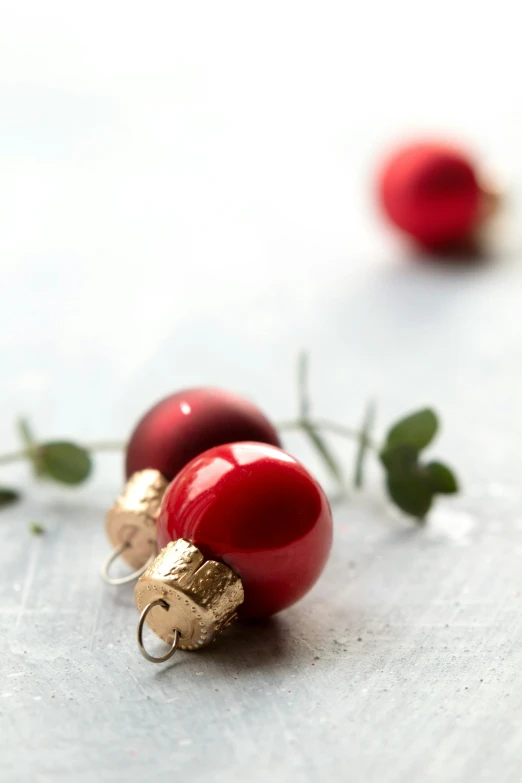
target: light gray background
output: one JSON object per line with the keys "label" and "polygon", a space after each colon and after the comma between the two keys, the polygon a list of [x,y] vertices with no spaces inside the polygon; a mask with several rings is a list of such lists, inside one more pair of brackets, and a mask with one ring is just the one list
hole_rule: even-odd
{"label": "light gray background", "polygon": [[[2,783],[179,780],[307,782],[322,779],[390,782],[520,781],[522,670],[521,318],[522,278],[517,208],[522,181],[519,27],[509,0],[489,5],[443,0],[430,10],[409,0],[351,5],[341,2],[65,3],[16,0],[0,8],[0,282],[1,405],[0,438],[3,452],[17,448],[14,419],[25,412],[41,437],[73,436],[84,440],[126,436],[138,417],[157,398],[183,386],[205,383],[227,386],[251,397],[277,421],[295,413],[294,359],[301,346],[311,349],[313,400],[317,413],[357,426],[368,395],[378,399],[380,434],[395,416],[426,404],[436,405],[445,426],[433,452],[455,464],[464,485],[463,495],[439,503],[426,528],[419,529],[387,507],[375,466],[365,493],[335,508],[335,551],[322,581],[303,602],[264,626],[236,630],[207,652],[177,655],[169,666],[155,667],[141,659],[135,646],[132,589],[109,590],[97,573],[107,549],[102,527],[103,513],[121,486],[121,458],[100,457],[93,480],[76,492],[35,485],[23,465],[1,470],[0,481],[25,488],[24,504],[0,514],[0,777]],[[475,270],[438,269],[414,262],[400,241],[382,228],[371,202],[371,176],[385,145],[410,133],[456,133],[510,188],[502,245],[491,264]],[[329,484],[305,442],[295,434],[286,445]],[[45,524],[47,535],[33,539],[26,530],[31,520]],[[338,453],[351,465],[351,447],[338,442]]]}

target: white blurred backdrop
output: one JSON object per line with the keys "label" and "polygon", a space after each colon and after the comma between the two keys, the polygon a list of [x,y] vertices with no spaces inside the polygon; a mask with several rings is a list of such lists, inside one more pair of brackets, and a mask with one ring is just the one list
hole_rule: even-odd
{"label": "white blurred backdrop", "polygon": [[[12,422],[20,411],[29,414],[41,436],[124,437],[145,408],[162,395],[185,385],[209,383],[235,388],[253,398],[275,418],[288,418],[294,409],[294,357],[302,346],[311,349],[316,407],[355,424],[368,394],[378,397],[384,420],[418,405],[433,402],[447,415],[452,436],[468,454],[471,473],[480,438],[514,426],[511,404],[494,405],[515,383],[513,357],[520,356],[518,271],[512,260],[472,274],[435,270],[411,262],[404,245],[381,224],[372,201],[372,175],[390,144],[411,136],[440,134],[463,142],[508,183],[515,204],[522,177],[519,30],[512,0],[488,4],[445,0],[430,6],[406,0],[391,3],[301,2],[89,2],[4,0],[0,9],[0,358],[0,442],[7,451],[17,444]],[[487,459],[502,459],[501,450],[489,445]],[[478,409],[484,421],[475,427]]]}

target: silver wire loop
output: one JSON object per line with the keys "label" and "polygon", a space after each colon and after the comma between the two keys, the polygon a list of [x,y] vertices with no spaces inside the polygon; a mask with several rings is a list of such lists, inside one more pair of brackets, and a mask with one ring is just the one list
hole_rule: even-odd
{"label": "silver wire loop", "polygon": [[141,613],[137,628],[137,640],[140,651],[145,659],[153,663],[161,663],[170,659],[176,651],[179,639],[181,634],[178,629],[173,629],[174,636],[173,641],[169,649],[165,655],[161,657],[151,656],[146,650],[143,644],[143,627],[147,616],[150,610],[156,606],[161,606],[164,610],[168,611],[169,605],[164,599],[158,599],[148,604]]}
{"label": "silver wire loop", "polygon": [[115,586],[129,583],[139,578],[145,571],[155,558],[153,553],[144,564],[144,565],[139,568],[128,575],[118,578],[110,576],[109,571],[112,565],[130,545],[127,541],[112,552],[105,562],[102,568],[102,577],[107,584]]}

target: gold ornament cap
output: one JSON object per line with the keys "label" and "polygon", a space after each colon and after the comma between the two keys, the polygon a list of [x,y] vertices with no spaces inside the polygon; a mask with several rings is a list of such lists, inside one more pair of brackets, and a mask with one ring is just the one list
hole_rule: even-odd
{"label": "gold ornament cap", "polygon": [[[141,651],[147,659],[156,662],[168,659],[176,649],[195,650],[207,645],[236,619],[236,610],[245,598],[241,580],[232,570],[223,564],[212,560],[206,560],[200,550],[187,540],[179,539],[170,543],[163,549],[137,582],[135,589],[135,603],[141,614],[138,630],[138,641]],[[144,651],[142,640],[142,628],[145,621],[160,638],[171,645],[169,653],[161,658],[154,658]]]}
{"label": "gold ornament cap", "polygon": [[162,499],[169,482],[159,471],[148,469],[133,474],[128,481],[123,492],[108,512],[105,521],[106,533],[115,550],[106,562],[103,573],[107,581],[112,584],[119,584],[134,579],[140,574],[132,574],[121,579],[114,579],[109,576],[108,570],[114,560],[119,556],[134,569],[142,569],[155,555],[157,550],[156,539],[156,521],[160,508]]}

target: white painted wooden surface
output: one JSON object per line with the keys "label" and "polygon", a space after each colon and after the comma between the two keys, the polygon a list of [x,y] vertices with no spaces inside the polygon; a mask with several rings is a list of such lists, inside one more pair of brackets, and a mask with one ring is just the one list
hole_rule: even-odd
{"label": "white painted wooden surface", "polygon": [[[335,509],[336,539],[333,557],[321,583],[302,603],[264,626],[237,629],[206,653],[176,655],[171,665],[156,668],[140,658],[134,643],[135,614],[131,589],[110,590],[101,583],[97,569],[107,550],[101,521],[121,483],[120,458],[101,457],[93,481],[77,492],[35,486],[23,466],[1,469],[0,481],[25,487],[24,503],[0,515],[0,779],[3,783],[134,782],[155,778],[222,781],[362,781],[459,783],[520,780],[522,681],[521,321],[522,277],[515,205],[522,186],[519,32],[511,3],[439,2],[427,27],[420,5],[409,0],[354,7],[342,2],[190,3],[37,3],[17,0],[0,8],[1,204],[0,245],[1,451],[15,449],[14,418],[26,412],[41,436],[124,437],[148,404],[179,386],[217,383],[250,396],[278,421],[294,413],[294,359],[302,345],[312,351],[313,397],[317,412],[357,425],[368,394],[378,398],[380,433],[394,416],[431,402],[441,413],[445,428],[433,452],[456,464],[464,485],[463,496],[440,503],[427,528],[419,530],[387,508],[376,468],[364,494]],[[371,206],[369,177],[382,146],[394,137],[424,130],[457,132],[505,176],[513,194],[503,251],[492,265],[471,271],[435,269],[409,262],[402,246],[383,231]],[[325,478],[305,443],[293,435],[286,446]],[[47,535],[33,539],[26,530],[32,520],[45,524]],[[351,448],[339,443],[339,452],[350,465]]]}

